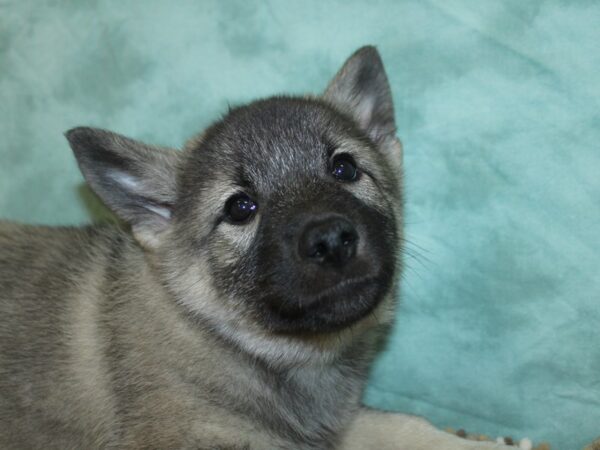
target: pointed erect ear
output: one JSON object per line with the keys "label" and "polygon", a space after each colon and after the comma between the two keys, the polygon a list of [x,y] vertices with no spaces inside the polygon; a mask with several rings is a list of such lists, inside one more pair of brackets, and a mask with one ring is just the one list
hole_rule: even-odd
{"label": "pointed erect ear", "polygon": [[74,152],[80,169],[89,185],[102,200],[122,219],[131,224],[135,237],[145,246],[151,248],[157,245],[161,234],[169,224],[176,193],[176,173],[179,154],[175,150],[152,147],[106,130],[82,127],[69,130],[65,134]]}
{"label": "pointed erect ear", "polygon": [[385,141],[396,140],[395,134],[396,130],[391,92],[386,73],[380,55],[374,46],[365,46],[356,51],[346,62],[330,83],[325,92],[323,98],[354,119],[360,128],[378,145],[386,145]]}

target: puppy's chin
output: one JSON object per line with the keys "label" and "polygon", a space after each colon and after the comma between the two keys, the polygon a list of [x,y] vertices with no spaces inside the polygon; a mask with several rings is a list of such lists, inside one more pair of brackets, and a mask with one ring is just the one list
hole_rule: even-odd
{"label": "puppy's chin", "polygon": [[312,334],[335,333],[351,326],[371,314],[377,307],[389,291],[391,283],[385,276],[367,276],[363,277],[345,280],[315,295],[305,296],[273,295],[264,299],[264,311],[261,318],[263,323],[270,332],[285,334]]}

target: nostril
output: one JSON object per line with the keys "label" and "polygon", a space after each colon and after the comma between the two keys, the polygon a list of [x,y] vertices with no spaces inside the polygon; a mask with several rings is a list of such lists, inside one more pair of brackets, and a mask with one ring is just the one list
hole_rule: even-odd
{"label": "nostril", "polygon": [[309,256],[313,258],[320,258],[326,255],[328,250],[327,245],[323,242],[319,242],[314,245],[313,250],[310,254]]}
{"label": "nostril", "polygon": [[326,265],[342,267],[356,255],[359,237],[357,232],[353,225],[348,220],[334,216],[318,220],[313,220],[306,224],[299,236],[298,243],[298,254],[300,258],[312,264]]}
{"label": "nostril", "polygon": [[342,231],[340,238],[343,246],[348,246],[355,242],[356,238],[354,234],[350,232],[344,231],[343,233]]}

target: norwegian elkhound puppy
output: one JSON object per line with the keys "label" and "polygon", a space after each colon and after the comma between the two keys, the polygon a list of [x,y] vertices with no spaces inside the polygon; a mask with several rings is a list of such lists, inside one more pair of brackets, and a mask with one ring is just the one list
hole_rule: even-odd
{"label": "norwegian elkhound puppy", "polygon": [[421,418],[373,411],[359,406],[366,376],[380,333],[392,321],[402,239],[401,144],[397,138],[390,89],[379,54],[374,47],[364,47],[351,56],[321,96],[299,98],[280,96],[237,107],[179,151],[153,147],[104,130],[78,127],[65,133],[84,176],[95,193],[130,227],[45,228],[5,223],[0,226],[0,448],[86,449],[90,448],[223,449],[481,449],[501,446],[463,440],[435,429]]}

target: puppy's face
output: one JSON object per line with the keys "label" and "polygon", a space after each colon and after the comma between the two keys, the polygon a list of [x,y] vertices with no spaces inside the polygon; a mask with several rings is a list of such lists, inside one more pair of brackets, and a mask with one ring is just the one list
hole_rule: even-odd
{"label": "puppy's face", "polygon": [[352,324],[371,313],[392,286],[397,238],[394,205],[398,203],[395,181],[397,176],[377,147],[351,120],[320,101],[276,98],[259,102],[231,111],[227,117],[190,146],[188,160],[184,167],[173,216],[179,235],[185,235],[183,254],[192,246],[202,264],[208,267],[209,277],[222,298],[235,302],[237,309],[244,310],[266,329],[279,333],[319,333],[336,331]]}
{"label": "puppy's face", "polygon": [[310,348],[330,351],[328,341],[340,343],[341,336],[374,321],[382,304],[389,303],[393,294],[401,217],[400,176],[400,145],[396,138],[389,87],[378,53],[372,48],[363,48],[350,58],[321,98],[276,97],[236,108],[179,152],[151,149],[128,139],[98,130],[76,129],[67,134],[84,174],[97,193],[122,217],[130,222],[137,239],[151,252],[173,296],[198,318],[223,332],[228,337],[259,353],[283,356],[280,344],[293,353],[306,355]]}

